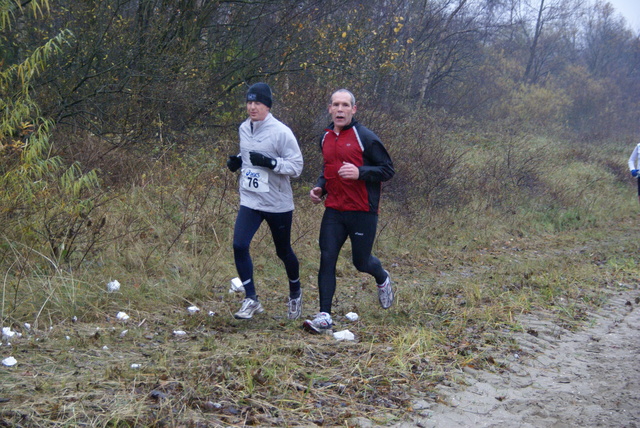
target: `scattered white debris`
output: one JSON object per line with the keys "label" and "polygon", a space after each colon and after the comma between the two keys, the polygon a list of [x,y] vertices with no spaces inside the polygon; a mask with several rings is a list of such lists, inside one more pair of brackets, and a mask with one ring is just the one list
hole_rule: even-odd
{"label": "scattered white debris", "polygon": [[115,317],[119,320],[124,321],[129,319],[130,318],[129,315],[124,312],[118,312],[117,316]]}
{"label": "scattered white debris", "polygon": [[208,315],[210,316],[214,316],[217,314],[213,311],[209,311]]}
{"label": "scattered white debris", "polygon": [[24,327],[28,330],[32,329],[31,328],[31,327],[30,323],[24,323]]}
{"label": "scattered white debris", "polygon": [[11,345],[10,341],[9,343],[8,341],[13,338],[18,338],[22,337],[22,334],[18,332],[13,331],[10,327],[3,327],[2,330],[2,337],[1,335],[2,340],[3,340],[7,341],[7,346]]}
{"label": "scattered white debris", "polygon": [[345,316],[347,319],[353,322],[357,321],[359,318],[358,314],[353,312],[350,312],[345,315]]}
{"label": "scattered white debris", "polygon": [[70,340],[70,336],[65,336],[66,340]]}
{"label": "scattered white debris", "polygon": [[125,337],[128,332],[128,330],[124,330],[118,335],[121,337]]}
{"label": "scattered white debris", "polygon": [[244,292],[245,290],[242,282],[239,277],[238,279],[237,277],[231,280],[231,285],[228,293]]}
{"label": "scattered white debris", "polygon": [[121,285],[118,280],[114,280],[107,283],[107,291],[111,293],[115,292],[119,290]]}
{"label": "scattered white debris", "polygon": [[106,345],[105,345],[101,348],[104,350],[109,350],[108,346]]}
{"label": "scattered white debris", "polygon": [[77,322],[78,318],[77,320],[77,316],[73,316],[71,320],[72,320],[73,323]]}
{"label": "scattered white debris", "polygon": [[333,337],[337,340],[344,340],[353,341],[355,338],[354,334],[348,330],[344,330],[337,332],[333,333]]}
{"label": "scattered white debris", "polygon": [[12,338],[16,336],[17,334],[16,332],[12,331],[10,327],[3,327],[2,330],[2,339],[7,340]]}
{"label": "scattered white debris", "polygon": [[141,364],[134,363],[129,366],[133,369],[139,369],[141,366]]}
{"label": "scattered white debris", "polygon": [[196,306],[195,305],[187,308],[190,314],[194,314],[199,312],[201,310]]}
{"label": "scattered white debris", "polygon": [[17,364],[17,360],[13,357],[8,357],[2,360],[2,364],[9,367],[13,366]]}
{"label": "scattered white debris", "polygon": [[174,330],[173,333],[175,336],[185,336],[186,334],[186,332],[181,330]]}

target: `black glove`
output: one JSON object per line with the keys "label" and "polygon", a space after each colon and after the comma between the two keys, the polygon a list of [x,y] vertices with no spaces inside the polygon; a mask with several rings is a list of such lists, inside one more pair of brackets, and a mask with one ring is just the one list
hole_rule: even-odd
{"label": "black glove", "polygon": [[238,170],[242,165],[242,160],[241,156],[238,156],[234,155],[229,157],[227,162],[227,166],[231,172],[234,172]]}
{"label": "black glove", "polygon": [[256,166],[260,166],[265,167],[270,169],[274,169],[277,163],[278,162],[274,159],[257,152],[250,152],[250,159],[252,164]]}

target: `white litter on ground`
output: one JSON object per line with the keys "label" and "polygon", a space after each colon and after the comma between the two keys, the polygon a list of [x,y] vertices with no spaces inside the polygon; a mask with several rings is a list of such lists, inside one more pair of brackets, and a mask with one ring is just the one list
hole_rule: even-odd
{"label": "white litter on ground", "polygon": [[194,314],[199,312],[201,310],[196,306],[191,306],[186,309],[188,310],[190,314]]}
{"label": "white litter on ground", "polygon": [[354,334],[348,330],[344,330],[337,332],[333,333],[333,337],[337,340],[344,340],[353,341],[355,338]]}
{"label": "white litter on ground", "polygon": [[353,312],[350,312],[345,315],[345,316],[347,319],[353,322],[357,321],[359,318],[358,314]]}
{"label": "white litter on ground", "polygon": [[2,363],[3,365],[9,367],[13,366],[17,364],[17,360],[13,357],[8,357],[4,359],[3,358]]}
{"label": "white litter on ground", "polygon": [[107,291],[111,293],[119,290],[121,285],[118,280],[114,280],[107,283]]}
{"label": "white litter on ground", "polygon": [[17,334],[16,332],[12,331],[10,327],[3,327],[2,330],[2,339],[4,340],[8,340],[16,336]]}
{"label": "white litter on ground", "polygon": [[229,293],[244,292],[245,290],[241,280],[239,280],[241,279],[236,277],[231,280],[231,284],[230,286]]}
{"label": "white litter on ground", "polygon": [[119,320],[124,321],[129,319],[130,318],[129,315],[124,312],[118,312],[117,316],[115,317]]}

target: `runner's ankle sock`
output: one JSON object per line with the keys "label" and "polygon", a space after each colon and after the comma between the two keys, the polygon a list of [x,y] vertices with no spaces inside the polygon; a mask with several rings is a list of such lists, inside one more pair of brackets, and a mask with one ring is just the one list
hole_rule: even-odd
{"label": "runner's ankle sock", "polygon": [[289,285],[290,295],[289,295],[291,299],[295,299],[301,296],[301,286],[299,278],[295,280],[289,280]]}
{"label": "runner's ankle sock", "polygon": [[[253,281],[251,277],[249,280],[243,281],[243,286],[245,290],[245,293],[246,297],[253,298],[249,296],[256,296],[255,286]],[[256,300],[255,297],[254,300]]]}
{"label": "runner's ankle sock", "polygon": [[389,275],[387,271],[386,270],[384,271],[385,275],[384,280],[380,283],[377,282],[377,278],[376,280],[376,283],[379,288],[383,287],[385,283],[390,276]]}

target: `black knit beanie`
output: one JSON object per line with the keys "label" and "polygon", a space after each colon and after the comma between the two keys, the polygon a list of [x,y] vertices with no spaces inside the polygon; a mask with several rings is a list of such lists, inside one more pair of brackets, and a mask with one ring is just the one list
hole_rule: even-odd
{"label": "black knit beanie", "polygon": [[260,102],[270,108],[271,108],[272,104],[272,93],[270,87],[265,83],[256,83],[251,86],[248,91],[246,97],[247,102],[251,101],[255,101]]}

